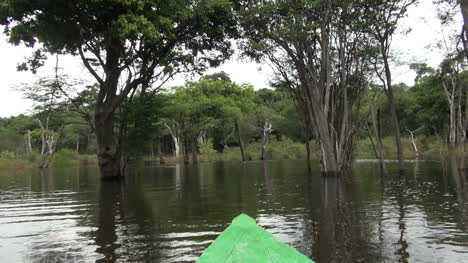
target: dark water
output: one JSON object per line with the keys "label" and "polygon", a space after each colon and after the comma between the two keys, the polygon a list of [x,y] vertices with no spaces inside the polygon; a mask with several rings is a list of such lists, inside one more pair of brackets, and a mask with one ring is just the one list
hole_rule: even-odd
{"label": "dark water", "polygon": [[37,170],[24,171],[0,170],[0,262],[194,262],[201,253],[229,223],[233,218],[242,212],[250,215],[278,238],[319,262],[468,262],[468,189],[466,173],[457,162],[408,162],[403,177],[389,167],[389,174],[383,177],[375,162],[357,162],[353,174],[345,181],[332,178],[321,178],[314,169],[310,175],[303,161],[285,161],[281,162],[225,163],[206,163],[195,167],[171,166],[136,169],[124,183],[101,183],[95,169],[66,169],[41,172]]}

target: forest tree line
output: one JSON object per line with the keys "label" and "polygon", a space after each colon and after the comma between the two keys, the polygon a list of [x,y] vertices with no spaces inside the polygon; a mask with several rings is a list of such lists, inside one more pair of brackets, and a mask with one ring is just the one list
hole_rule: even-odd
{"label": "forest tree line", "polygon": [[[130,102],[126,103],[116,118],[126,121],[126,130],[117,136],[124,143],[125,151],[131,159],[141,158],[162,159],[175,157],[187,163],[197,161],[197,155],[213,151],[221,154],[225,149],[245,147],[252,143],[260,144],[262,151],[256,156],[244,156],[239,150],[239,160],[257,160],[268,159],[268,141],[289,141],[298,142],[304,145],[303,152],[312,151],[306,143],[310,143],[293,99],[288,91],[280,87],[268,89],[255,89],[250,85],[240,85],[232,82],[227,74],[222,72],[202,77],[198,82],[190,82],[185,85],[162,89],[158,93],[144,94],[136,93]],[[28,95],[31,99],[38,100],[35,114],[0,119],[0,152],[11,152],[18,155],[41,151],[42,146],[41,135],[42,131],[36,120],[48,121],[48,133],[53,134],[57,149],[68,149],[81,154],[94,154],[96,150],[96,139],[90,127],[66,99],[44,104],[38,88],[44,82],[37,82],[33,93]],[[410,68],[417,73],[414,85],[409,87],[402,83],[394,85],[395,103],[402,128],[401,133],[410,138],[413,134],[417,147],[425,137],[450,143],[450,103],[446,88],[450,81],[443,75],[442,68],[434,69],[424,64],[412,64]],[[369,86],[363,94],[360,113],[361,128],[357,140],[369,141],[374,117],[380,139],[393,135],[390,111],[382,86]],[[457,100],[462,110],[466,109],[466,98],[461,97]],[[467,72],[463,72],[457,77],[462,83],[466,83]],[[416,151],[412,145],[407,145],[409,151]],[[88,110],[92,113],[94,105],[88,105]],[[80,95],[89,96],[96,92],[86,93]],[[82,98],[92,102],[94,98]],[[44,87],[45,92],[50,88]]]}
{"label": "forest tree line", "polygon": [[[304,142],[310,159],[311,140],[323,174],[340,174],[351,165],[357,140],[367,136],[371,142],[373,151],[382,162],[386,158],[382,141],[383,135],[394,135],[400,169],[403,164],[402,134],[407,132],[412,139],[414,149],[418,152],[415,136],[426,135],[445,137],[450,145],[465,143],[468,120],[468,97],[466,93],[465,69],[468,52],[466,42],[467,30],[447,35],[439,46],[445,57],[439,68],[433,69],[422,63],[411,64],[417,75],[414,87],[394,83],[392,68],[396,62],[392,50],[392,39],[404,29],[401,24],[409,8],[417,4],[418,0],[320,1],[241,1],[220,0],[134,1],[60,1],[50,0],[38,2],[19,1],[2,1],[0,8],[0,21],[11,44],[23,44],[34,49],[33,56],[17,68],[35,73],[44,63],[47,54],[57,56],[70,54],[79,58],[96,83],[77,90],[78,84],[59,74],[58,65],[54,76],[24,88],[25,96],[38,102],[37,116],[24,116],[3,120],[3,132],[26,138],[25,151],[31,151],[33,144],[40,145],[41,167],[47,167],[58,145],[74,145],[80,151],[96,151],[102,178],[114,178],[125,174],[129,160],[140,153],[161,152],[166,137],[171,139],[174,155],[182,155],[185,162],[191,157],[196,162],[201,142],[212,139],[213,149],[221,151],[227,146],[239,146],[242,161],[249,159],[245,152],[247,143],[261,141],[263,160],[272,134],[279,140],[285,137]],[[200,73],[219,65],[234,54],[234,41],[241,56],[270,65],[275,73],[269,89],[256,91],[250,86],[233,83],[225,73],[209,75],[181,87],[165,88],[165,83],[174,76],[183,72]],[[438,12],[442,26],[454,23],[455,10],[451,1],[438,1]],[[460,1],[461,13],[465,15],[465,1]],[[30,118],[27,126],[18,124]]]}

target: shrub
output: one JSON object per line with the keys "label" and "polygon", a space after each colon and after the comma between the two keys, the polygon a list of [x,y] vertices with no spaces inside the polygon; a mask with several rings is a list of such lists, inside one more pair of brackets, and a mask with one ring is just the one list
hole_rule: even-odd
{"label": "shrub", "polygon": [[6,151],[4,151],[0,153],[0,159],[8,160],[12,160],[16,158],[16,156],[14,152]]}
{"label": "shrub", "polygon": [[61,167],[74,166],[78,166],[79,162],[78,161],[78,155],[75,151],[68,149],[61,149],[54,154],[53,159],[51,165],[53,167]]}
{"label": "shrub", "polygon": [[213,148],[213,144],[212,139],[208,139],[208,140],[200,142],[199,147],[200,145],[200,153],[199,159],[202,161],[214,161],[219,159],[219,155],[215,149]]}

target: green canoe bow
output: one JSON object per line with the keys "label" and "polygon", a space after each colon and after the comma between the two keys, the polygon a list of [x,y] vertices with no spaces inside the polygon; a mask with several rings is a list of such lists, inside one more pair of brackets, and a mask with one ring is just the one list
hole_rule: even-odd
{"label": "green canoe bow", "polygon": [[209,246],[197,261],[197,263],[251,263],[275,263],[279,262],[284,263],[313,263],[313,261],[289,246],[277,240],[273,235],[257,225],[255,220],[244,214],[242,214],[233,220],[231,225]]}

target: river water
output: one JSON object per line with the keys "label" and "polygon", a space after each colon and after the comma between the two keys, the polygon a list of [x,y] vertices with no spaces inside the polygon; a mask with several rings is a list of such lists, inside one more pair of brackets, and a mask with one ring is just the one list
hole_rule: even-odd
{"label": "river water", "polygon": [[203,163],[197,166],[157,166],[134,169],[124,182],[100,182],[96,169],[12,170],[0,170],[0,262],[193,262],[230,222],[237,215],[245,213],[255,218],[260,225],[285,242],[318,262],[468,262],[468,189],[466,172],[456,160],[407,162],[403,174],[397,173],[393,163],[388,164],[388,174],[382,174],[377,163],[370,161],[358,161],[346,180],[320,177],[315,166],[310,173],[304,161]]}

